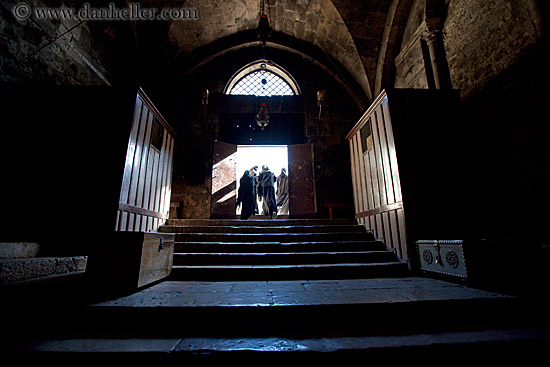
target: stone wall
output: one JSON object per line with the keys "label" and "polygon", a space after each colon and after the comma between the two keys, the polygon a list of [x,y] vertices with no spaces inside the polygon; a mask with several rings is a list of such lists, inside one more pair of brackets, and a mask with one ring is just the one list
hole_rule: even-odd
{"label": "stone wall", "polygon": [[[111,85],[111,76],[105,67],[107,54],[101,52],[103,46],[94,37],[89,24],[72,19],[35,19],[17,20],[12,11],[14,6],[20,1],[2,0],[0,4],[0,82],[15,84],[66,84],[89,85]],[[34,2],[35,6],[45,7],[44,2]],[[61,2],[55,6],[66,6]],[[109,38],[108,33],[103,33],[104,37]]]}
{"label": "stone wall", "polygon": [[424,16],[424,0],[414,0],[407,24],[404,31],[403,39],[400,53],[395,60],[396,76],[395,87],[398,88],[428,89],[428,84],[427,73],[422,42],[422,39],[425,27]]}
{"label": "stone wall", "polygon": [[[452,88],[460,90],[462,102],[459,120],[464,147],[461,153],[463,164],[474,179],[469,180],[464,187],[468,194],[463,206],[469,209],[468,217],[473,235],[482,238],[521,238],[517,245],[526,246],[531,241],[546,241],[547,234],[543,231],[550,195],[542,188],[550,185],[550,158],[547,147],[550,132],[547,122],[546,101],[548,97],[547,87],[550,79],[548,53],[548,37],[542,24],[547,21],[550,8],[548,2],[533,0],[448,0],[442,28],[445,53],[449,68]],[[405,32],[401,52],[396,61],[396,88],[430,88],[429,71],[430,62],[422,52],[422,42],[425,37],[424,0],[416,0]]]}
{"label": "stone wall", "polygon": [[[480,1],[476,0],[452,0],[448,2],[448,7],[442,30],[446,55],[450,71],[453,89],[460,89],[462,98],[467,98],[516,63],[540,37],[540,16],[532,1],[524,0],[515,0],[511,1],[495,0]],[[425,0],[414,0],[407,26],[404,32],[403,41],[400,53],[396,59],[396,75],[395,88],[430,88],[430,69],[428,52],[423,42],[426,27],[424,19]]]}
{"label": "stone wall", "polygon": [[454,0],[449,3],[447,19],[444,26],[445,48],[450,69],[453,88],[462,90],[462,96],[467,97],[472,93],[481,88],[489,81],[513,65],[530,47],[538,41],[537,29],[532,20],[537,16],[531,13],[535,10],[528,6],[528,1],[522,0],[505,1],[501,0]]}

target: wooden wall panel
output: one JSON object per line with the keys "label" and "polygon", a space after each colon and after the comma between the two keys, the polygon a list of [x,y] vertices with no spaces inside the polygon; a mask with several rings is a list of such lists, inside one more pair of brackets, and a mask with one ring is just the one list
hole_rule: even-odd
{"label": "wooden wall panel", "polygon": [[380,94],[348,134],[352,166],[352,180],[355,202],[355,215],[358,221],[379,238],[402,259],[409,261],[413,268],[417,257],[414,241],[469,235],[470,231],[465,225],[467,213],[463,203],[468,200],[468,190],[464,189],[465,178],[473,175],[463,160],[463,152],[469,149],[464,144],[463,128],[457,112],[461,105],[458,91],[394,89]]}
{"label": "wooden wall panel", "polygon": [[[168,216],[171,189],[173,153],[175,134],[155,107],[142,90],[137,94],[133,123],[128,146],[115,229],[119,231],[156,231],[160,225],[164,224]],[[162,137],[162,145],[158,148],[153,141],[154,126],[160,126]]]}
{"label": "wooden wall panel", "polygon": [[[374,233],[376,237],[384,241],[387,247],[392,250],[403,260],[408,260],[408,255],[401,188],[393,132],[386,93],[382,92],[348,135],[352,164],[352,180],[355,202],[355,211],[358,222]],[[370,132],[370,138],[361,136],[362,130],[369,123],[371,128],[364,130]]]}

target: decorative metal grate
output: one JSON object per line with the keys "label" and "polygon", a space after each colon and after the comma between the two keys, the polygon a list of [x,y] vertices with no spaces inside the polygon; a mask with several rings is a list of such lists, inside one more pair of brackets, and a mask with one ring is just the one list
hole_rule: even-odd
{"label": "decorative metal grate", "polygon": [[249,95],[262,96],[285,95],[294,95],[294,92],[288,83],[278,75],[272,72],[264,70],[258,70],[244,76],[241,80],[237,82],[231,90],[229,94],[236,95]]}

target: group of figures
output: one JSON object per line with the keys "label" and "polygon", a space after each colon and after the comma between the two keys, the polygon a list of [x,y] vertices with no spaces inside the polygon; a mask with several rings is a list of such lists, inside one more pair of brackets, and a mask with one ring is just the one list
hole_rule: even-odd
{"label": "group of figures", "polygon": [[258,166],[255,166],[250,169],[245,171],[239,182],[240,183],[236,206],[241,205],[241,219],[247,219],[256,214],[261,214],[258,205],[258,199],[262,204],[262,214],[271,218],[276,218],[278,214],[285,215],[289,213],[289,191],[288,176],[284,167],[280,175],[276,177],[274,173],[270,171],[266,165],[262,165],[262,171],[258,173]]}

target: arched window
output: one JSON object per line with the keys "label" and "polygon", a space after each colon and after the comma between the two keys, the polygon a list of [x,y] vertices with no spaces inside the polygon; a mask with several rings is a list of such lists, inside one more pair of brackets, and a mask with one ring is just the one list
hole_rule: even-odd
{"label": "arched window", "polygon": [[300,94],[299,88],[293,77],[285,70],[271,61],[261,60],[247,65],[235,73],[232,77],[224,90],[225,94],[238,95],[270,96],[279,95],[296,95]]}

